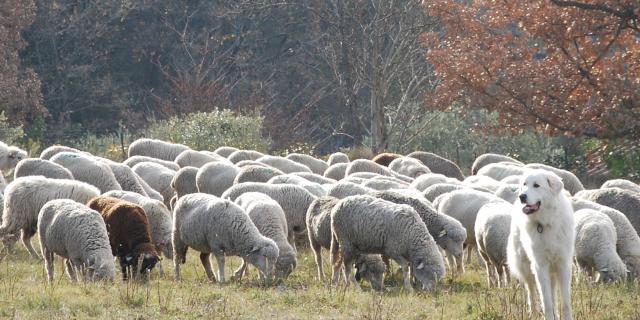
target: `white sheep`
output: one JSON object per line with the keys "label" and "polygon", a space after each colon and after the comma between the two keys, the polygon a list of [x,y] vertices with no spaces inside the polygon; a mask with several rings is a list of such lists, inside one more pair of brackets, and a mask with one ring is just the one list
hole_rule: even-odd
{"label": "white sheep", "polygon": [[502,288],[507,286],[509,279],[509,271],[507,267],[507,248],[511,225],[511,214],[513,207],[512,203],[502,202],[488,203],[481,207],[477,214],[474,230],[478,251],[485,265],[487,273],[487,280],[489,287],[496,286]]}
{"label": "white sheep", "polygon": [[304,165],[289,159],[283,157],[266,155],[256,160],[258,162],[266,164],[279,170],[285,173],[302,172],[312,172],[310,168]]}
{"label": "white sheep", "polygon": [[584,271],[591,277],[597,272],[596,282],[607,282],[620,280],[626,278],[627,270],[625,264],[616,252],[616,248],[617,236],[613,221],[608,216],[593,209],[582,209],[574,212],[576,233],[575,244],[575,260],[579,268]]}
{"label": "white sheep", "polygon": [[388,168],[378,164],[370,160],[364,159],[358,159],[350,162],[346,170],[346,176],[349,176],[353,174],[362,172],[369,173],[375,173],[381,175],[394,177],[410,183],[414,180],[413,179],[404,175],[402,175],[393,171]]}
{"label": "white sheep", "polygon": [[431,170],[426,166],[419,160],[414,158],[408,157],[402,157],[394,160],[389,164],[388,168],[395,172],[409,177],[414,178],[421,176],[425,174],[431,173]]}
{"label": "white sheep", "polygon": [[562,180],[565,189],[571,193],[571,195],[575,195],[578,192],[585,189],[581,181],[577,177],[577,176],[569,171],[561,169],[556,168],[551,166],[537,163],[530,163],[525,165],[526,168],[538,169],[542,169],[550,171],[558,175]]}
{"label": "white sheep", "polygon": [[221,162],[213,162],[205,165],[199,169],[195,179],[198,192],[211,194],[219,197],[225,191],[233,185],[236,177],[240,172],[241,169],[232,164]]}
{"label": "white sheep", "polygon": [[417,190],[424,191],[431,186],[435,184],[442,183],[462,185],[462,182],[456,179],[448,177],[444,175],[435,173],[429,173],[418,176],[410,185],[410,187]]}
{"label": "white sheep", "polygon": [[239,150],[239,149],[234,147],[228,146],[222,146],[213,151],[214,153],[223,157],[227,158],[234,152]]}
{"label": "white sheep", "polygon": [[497,181],[504,179],[511,176],[523,176],[528,170],[527,168],[519,164],[514,163],[510,162],[499,162],[485,165],[477,172],[476,176],[484,176],[489,177]]}
{"label": "white sheep", "polygon": [[329,166],[325,161],[321,160],[305,154],[291,153],[286,156],[287,159],[291,160],[306,166],[314,173],[320,175],[324,174],[324,173]]}
{"label": "white sheep", "polygon": [[199,171],[197,167],[186,166],[177,171],[174,176],[172,180],[170,185],[175,191],[178,198],[187,194],[199,192],[196,182],[196,178]]}
{"label": "white sheep", "polygon": [[[322,282],[324,279],[324,273],[322,269],[322,248],[329,250],[331,243],[331,211],[340,199],[332,197],[322,197],[315,200],[308,209],[306,217],[306,223],[310,246],[314,254],[319,278]],[[380,255],[363,255],[355,260],[355,264],[357,277],[361,277],[368,281],[375,290],[384,290],[384,275],[386,267]]]}
{"label": "white sheep", "polygon": [[406,155],[419,160],[426,166],[434,173],[439,173],[451,178],[453,178],[461,181],[465,178],[459,166],[452,161],[433,153],[420,151],[416,151]]}
{"label": "white sheep", "polygon": [[332,165],[325,171],[324,176],[325,177],[336,180],[340,180],[344,178],[345,177],[347,168],[349,164],[347,163],[337,163]]}
{"label": "white sheep", "polygon": [[333,184],[337,182],[337,180],[325,177],[324,176],[312,173],[300,172],[294,172],[296,173],[292,173],[292,175],[298,176],[303,178],[311,182],[317,183],[322,185],[327,184]]}
{"label": "white sheep", "polygon": [[230,161],[235,164],[244,160],[254,160],[254,161],[264,156],[264,154],[260,152],[253,150],[237,150],[229,155],[227,158]]}
{"label": "white sheep", "polygon": [[496,190],[494,193],[496,196],[510,203],[512,203],[518,198],[519,190],[519,184],[505,184]]}
{"label": "white sheep", "polygon": [[509,176],[504,178],[500,180],[501,183],[506,184],[514,184],[519,185],[523,182],[522,181],[523,176],[522,176],[512,175],[514,176]]}
{"label": "white sheep", "polygon": [[274,177],[285,174],[280,170],[272,167],[266,166],[261,166],[249,165],[241,168],[237,174],[233,182],[235,184],[246,182],[265,182],[265,183]]}
{"label": "white sheep", "polygon": [[311,182],[301,177],[291,174],[287,174],[276,176],[270,179],[267,183],[274,184],[287,184],[296,185],[300,186],[304,188],[315,196],[318,197],[326,195],[326,191],[323,186],[317,183]]}
{"label": "white sheep", "polygon": [[586,200],[592,201],[597,203],[617,210],[623,213],[629,220],[637,232],[640,233],[640,194],[630,191],[618,188],[608,188],[606,189],[584,190],[575,194],[575,197]]}
{"label": "white sheep", "polygon": [[177,156],[182,152],[191,148],[181,144],[172,143],[154,139],[140,138],[130,144],[128,150],[128,157],[137,156],[146,156],[168,161],[174,161]]}
{"label": "white sheep", "polygon": [[482,188],[488,190],[492,193],[494,193],[504,185],[503,183],[490,177],[486,176],[478,175],[470,176],[466,178],[462,183],[466,185],[475,188]]}
{"label": "white sheep", "polygon": [[[279,254],[275,267],[275,274],[277,278],[284,278],[293,272],[297,265],[296,252],[294,248],[288,243],[288,230],[286,217],[284,212],[278,203],[265,194],[254,192],[249,192],[243,194],[236,199],[235,203],[244,210],[258,229],[261,234],[273,240],[279,248]],[[247,264],[243,259],[243,263],[235,277],[239,280]]]}
{"label": "white sheep", "polygon": [[424,190],[423,195],[428,201],[432,202],[438,197],[443,194],[445,194],[453,191],[468,188],[470,187],[465,185],[460,184],[442,183],[437,183],[430,186]]}
{"label": "white sheep", "polygon": [[345,154],[341,152],[337,152],[330,155],[327,162],[329,166],[332,166],[336,164],[343,163],[349,163],[350,161],[348,155]]}
{"label": "white sheep", "polygon": [[331,211],[331,230],[332,234],[331,249],[331,263],[333,267],[332,282],[337,285],[341,264],[344,269],[346,283],[357,283],[351,272],[355,258],[363,254],[382,254],[396,261],[401,266],[404,278],[404,287],[408,292],[413,290],[409,275],[409,269],[411,269],[411,275],[416,277],[422,285],[423,289],[432,290],[435,286],[436,282],[444,276],[445,272],[443,259],[435,242],[416,211],[409,206],[396,204],[369,196],[362,196],[348,197],[339,201]]}
{"label": "white sheep", "polygon": [[637,184],[631,181],[624,179],[612,179],[614,180],[609,180],[603,183],[601,187],[600,186],[601,189],[610,188],[615,188],[615,187],[638,193],[640,193],[640,186]]}
{"label": "white sheep", "polygon": [[471,171],[472,175],[476,175],[481,168],[487,165],[492,163],[505,162],[509,162],[517,164],[521,166],[525,165],[523,163],[515,159],[505,155],[496,154],[492,153],[486,153],[477,157],[474,161],[472,165]]}
{"label": "white sheep", "polygon": [[358,195],[362,195],[370,193],[376,191],[376,190],[354,183],[346,181],[341,181],[329,187],[327,191],[327,196],[335,197],[336,198],[341,199],[345,198],[349,196]]}
{"label": "white sheep", "polygon": [[163,199],[159,193],[155,192],[148,194],[142,182],[143,180],[128,166],[124,164],[115,162],[108,159],[98,158],[101,161],[108,165],[115,177],[118,183],[124,191],[129,191],[138,193],[144,196],[150,196],[162,201]]}
{"label": "white sheep", "polygon": [[58,199],[47,202],[38,213],[37,227],[40,240],[41,252],[44,258],[48,281],[52,282],[54,278],[54,253],[63,257],[66,271],[71,281],[77,281],[76,270],[79,270],[84,279],[93,280],[113,280],[115,276],[115,265],[105,224],[100,214],[84,205],[68,199]]}
{"label": "white sheep", "polygon": [[40,159],[46,160],[50,160],[52,157],[61,152],[81,153],[82,154],[89,155],[89,153],[85,152],[82,151],[71,147],[59,145],[55,145],[47,148],[42,151],[40,155]]}
{"label": "white sheep", "polygon": [[174,171],[178,171],[181,167],[179,165],[172,161],[168,161],[151,157],[143,156],[131,156],[122,163],[130,167],[132,167],[141,162],[153,162],[164,166],[165,167]]}
{"label": "white sheep", "polygon": [[227,159],[223,157],[216,154],[209,153],[201,151],[189,150],[185,150],[177,156],[174,162],[182,168],[189,166],[199,168],[206,164],[210,162],[224,162],[231,163]]}
{"label": "white sheep", "polygon": [[362,184],[365,187],[381,191],[393,189],[404,189],[409,188],[409,184],[401,180],[391,177],[382,176],[378,176],[367,180],[367,181]]}
{"label": "white sheep", "polygon": [[3,142],[0,141],[0,171],[5,172],[9,171],[14,168],[15,168],[18,163],[22,160],[28,158],[28,153],[25,151],[15,146],[8,146]]}
{"label": "white sheep", "polygon": [[21,177],[38,175],[53,179],[74,179],[72,174],[69,170],[58,164],[51,162],[51,161],[38,158],[28,158],[19,162],[15,168],[14,173],[14,180]]}
{"label": "white sheep", "polygon": [[272,167],[263,163],[258,162],[254,160],[243,160],[234,164],[239,168],[243,168],[247,166],[259,166],[268,168],[272,168]]}
{"label": "white sheep", "polygon": [[31,244],[31,238],[36,232],[38,214],[40,210],[45,203],[51,200],[58,199],[70,199],[82,203],[86,203],[92,198],[100,195],[100,190],[89,184],[79,181],[63,179],[49,179],[42,176],[29,176],[16,179],[8,185],[5,191],[4,207],[2,219],[2,224],[0,227],[0,236],[7,247],[11,248],[17,239],[16,234],[21,231],[22,237],[22,241],[32,257],[39,257]]}
{"label": "white sheep", "polygon": [[122,189],[109,166],[95,157],[88,156],[83,154],[66,152],[60,152],[51,158],[51,161],[64,167],[71,172],[75,180],[85,182],[95,186],[103,193],[112,190],[122,190]]}
{"label": "white sheep", "polygon": [[245,212],[233,202],[202,193],[184,195],[177,202],[174,212],[173,237],[175,278],[181,280],[180,269],[180,264],[185,263],[187,250],[190,247],[200,252],[200,259],[210,280],[214,280],[209,257],[212,252],[215,257],[218,267],[217,280],[221,283],[225,282],[224,266],[225,262],[225,255],[233,255],[242,257],[247,262],[257,267],[263,276],[270,277],[275,266],[279,253],[278,247],[274,241],[262,235]]}
{"label": "white sheep", "polygon": [[142,162],[135,165],[132,170],[153,189],[160,193],[162,195],[164,204],[168,207],[170,207],[170,200],[175,194],[175,192],[171,186],[171,182],[176,173],[176,172],[161,165],[153,162]]}

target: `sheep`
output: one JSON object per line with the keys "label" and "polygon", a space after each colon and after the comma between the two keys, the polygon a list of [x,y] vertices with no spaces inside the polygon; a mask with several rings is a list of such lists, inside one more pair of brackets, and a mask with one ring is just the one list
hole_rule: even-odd
{"label": "sheep", "polygon": [[445,251],[451,267],[457,265],[457,271],[461,273],[464,272],[464,266],[462,262],[463,252],[463,247],[467,237],[467,231],[460,222],[453,218],[443,214],[439,214],[433,206],[428,202],[414,195],[408,194],[404,191],[400,192],[392,190],[372,193],[368,195],[398,204],[403,204],[411,206],[418,214],[439,247]]}
{"label": "sheep", "polygon": [[171,186],[171,182],[176,173],[176,172],[161,165],[153,162],[142,162],[133,166],[132,170],[153,189],[160,193],[162,195],[164,204],[169,208],[171,199],[175,194],[175,192]]}
{"label": "sheep", "polygon": [[369,179],[362,178],[353,176],[349,176],[339,181],[340,182],[348,182],[357,184],[361,185],[368,181]]}
{"label": "sheep", "polygon": [[238,167],[241,168],[243,168],[247,166],[251,166],[251,165],[264,167],[269,168],[274,168],[270,166],[263,163],[258,162],[254,160],[243,160],[234,164]]}
{"label": "sheep", "polygon": [[176,172],[170,184],[170,185],[175,191],[178,198],[187,194],[199,192],[196,182],[196,177],[199,171],[199,169],[195,167],[188,166],[182,168]]}
{"label": "sheep", "polygon": [[[314,254],[319,280],[323,281],[325,277],[322,268],[322,261],[321,248],[329,250],[331,243],[331,211],[340,199],[332,197],[321,197],[313,201],[306,214],[306,224],[310,246]],[[355,260],[356,274],[369,282],[374,289],[379,291],[384,290],[384,285],[383,280],[386,267],[380,255],[363,255]]]}
{"label": "sheep", "polygon": [[607,215],[612,221],[616,229],[617,241],[616,246],[618,255],[625,263],[628,269],[633,277],[640,277],[640,237],[627,217],[619,211],[614,209],[594,202],[573,197],[572,200],[573,209],[576,211],[583,209],[593,209]]}
{"label": "sheep", "polygon": [[84,154],[86,155],[90,155],[89,153],[70,147],[59,145],[55,145],[47,148],[42,151],[40,155],[40,159],[46,160],[50,160],[52,157],[61,152],[67,152]]}
{"label": "sheep", "polygon": [[461,181],[465,179],[464,175],[458,165],[451,161],[438,155],[428,152],[416,151],[406,155],[409,157],[418,159],[434,173],[439,173],[451,178],[454,178]]}
{"label": "sheep", "polygon": [[219,197],[225,191],[234,184],[234,181],[241,170],[237,167],[235,165],[223,162],[213,162],[205,165],[198,170],[195,179],[196,185],[198,192],[211,194]]}
{"label": "sheep", "polygon": [[223,157],[227,158],[234,152],[239,150],[238,148],[227,146],[222,146],[213,151],[214,153]]}
{"label": "sheep", "polygon": [[487,273],[487,280],[489,287],[496,286],[500,288],[506,287],[509,279],[509,271],[507,267],[507,248],[511,225],[511,214],[513,207],[512,203],[502,202],[485,203],[478,211],[474,227],[474,232],[478,251],[485,265]]}
{"label": "sheep", "polygon": [[577,177],[576,175],[566,170],[559,169],[554,167],[542,164],[536,163],[530,163],[525,165],[526,168],[538,169],[542,169],[547,170],[553,172],[559,176],[562,180],[565,189],[571,193],[571,195],[575,195],[578,192],[585,189],[581,181]]}
{"label": "sheep", "polygon": [[306,166],[314,173],[320,175],[324,174],[325,170],[330,166],[324,161],[320,160],[308,155],[296,153],[291,153],[286,156],[287,159],[291,160]]}
{"label": "sheep", "polygon": [[341,163],[349,163],[350,161],[348,155],[345,154],[341,152],[337,152],[330,155],[326,163],[330,166]]}
{"label": "sheep", "polygon": [[302,234],[306,229],[305,217],[307,210],[312,202],[316,197],[308,191],[300,186],[283,184],[272,184],[252,182],[246,182],[235,185],[223,193],[222,198],[234,201],[240,195],[247,192],[260,192],[267,195],[280,204],[285,213],[287,219],[289,243],[295,247],[295,240],[296,234]]}
{"label": "sheep", "polygon": [[[497,196],[491,194],[471,189],[463,189],[450,192],[442,195],[435,200],[434,205],[437,201],[437,209],[439,213],[448,215],[461,222],[467,232],[466,244],[467,256],[467,263],[469,263],[471,258],[471,254],[476,245],[476,241],[474,229],[478,211],[483,205],[492,202],[508,203]],[[459,261],[462,263],[462,259]]]}
{"label": "sheep", "polygon": [[463,184],[475,188],[482,188],[490,191],[488,192],[494,193],[500,189],[504,184],[490,177],[481,175],[474,176],[470,176],[466,178],[463,182]]}
{"label": "sheep", "polygon": [[623,213],[629,220],[636,231],[640,233],[640,212],[638,212],[640,205],[640,194],[630,191],[618,188],[609,188],[605,189],[586,190],[576,193],[575,197],[586,200],[592,201],[597,203],[617,210]]}
{"label": "sheep", "polygon": [[280,175],[272,178],[266,183],[275,184],[287,184],[296,185],[300,186],[304,188],[315,196],[317,197],[326,195],[326,191],[321,185],[307,180],[301,177],[291,174],[286,174],[284,175]]}
{"label": "sheep", "polygon": [[292,173],[292,175],[298,176],[303,178],[311,182],[317,183],[320,184],[333,184],[337,182],[337,180],[325,177],[324,176],[312,173],[300,172],[294,172],[296,173]]}
{"label": "sheep", "polygon": [[500,162],[498,163],[494,163],[488,164],[484,166],[477,172],[477,176],[486,176],[492,178],[497,181],[504,179],[511,176],[522,176],[527,172],[527,168],[523,166],[516,164],[508,162]]}
{"label": "sheep", "polygon": [[0,171],[6,172],[16,167],[17,164],[22,160],[27,158],[28,156],[27,152],[15,146],[8,146],[3,142],[0,141]]}
{"label": "sheep", "polygon": [[163,160],[151,157],[143,156],[132,156],[127,159],[122,163],[130,167],[132,167],[141,162],[153,162],[161,165],[169,169],[174,171],[178,171],[180,168],[180,166],[174,162],[170,161]]}
{"label": "sheep", "polygon": [[229,162],[225,157],[219,156],[215,154],[208,154],[204,152],[192,150],[185,150],[176,157],[174,162],[181,168],[189,166],[199,168],[206,164],[210,162],[216,162],[220,161],[225,162]]}
{"label": "sheep", "polygon": [[171,240],[172,215],[169,209],[165,206],[163,202],[140,195],[140,194],[128,191],[111,191],[104,194],[104,196],[116,198],[134,203],[142,207],[147,217],[149,223],[151,239],[153,243],[156,247],[158,252],[162,252],[166,258],[173,259],[173,250]]}
{"label": "sheep", "polygon": [[80,270],[84,279],[93,280],[113,280],[115,276],[115,267],[105,223],[99,213],[75,201],[66,199],[58,199],[47,202],[38,213],[37,227],[41,249],[41,253],[44,258],[48,282],[53,282],[54,276],[54,253],[64,258],[65,268],[69,277],[73,282],[77,281],[76,270]]}
{"label": "sheep", "polygon": [[246,166],[240,169],[235,178],[233,182],[235,184],[246,182],[268,182],[271,178],[285,174],[278,169],[272,167],[254,166]]}
{"label": "sheep", "polygon": [[394,177],[410,183],[414,180],[409,177],[402,175],[392,171],[388,168],[380,165],[370,160],[363,159],[359,159],[349,163],[349,164],[346,170],[346,176],[349,176],[355,173],[365,172],[368,173],[375,173],[381,175]]}
{"label": "sheep", "polygon": [[472,175],[476,175],[480,169],[489,164],[493,163],[504,162],[508,162],[517,164],[524,167],[523,163],[515,159],[505,155],[496,154],[492,153],[486,153],[477,157],[474,161],[472,165],[471,172]]}
{"label": "sheep", "polygon": [[[287,236],[288,229],[286,219],[284,212],[278,203],[265,194],[254,192],[250,192],[242,194],[234,201],[251,219],[262,235],[272,239],[277,245],[279,252],[275,267],[275,274],[277,278],[285,278],[295,270],[297,264],[296,253],[294,249],[287,241],[288,235]],[[243,260],[243,264],[236,275],[236,279],[240,280],[247,262]]]}
{"label": "sheep", "polygon": [[341,199],[345,198],[349,196],[358,195],[369,194],[367,193],[375,192],[376,190],[357,184],[350,182],[344,181],[340,181],[330,187],[327,191],[327,196],[335,197],[336,198]]}
{"label": "sheep", "polygon": [[419,176],[411,183],[410,187],[417,190],[424,191],[429,187],[435,184],[440,183],[445,183],[463,185],[458,179],[450,178],[444,175],[435,173],[428,173]]}
{"label": "sheep", "polygon": [[390,177],[383,176],[379,176],[371,179],[363,183],[363,186],[376,190],[380,190],[380,191],[392,189],[404,189],[409,187],[409,184],[397,179]]}
{"label": "sheep", "polygon": [[127,280],[129,274],[131,273],[134,279],[140,276],[148,276],[150,270],[154,268],[159,259],[159,255],[151,239],[149,223],[144,209],[140,206],[131,202],[116,198],[105,196],[99,196],[90,200],[87,204],[88,207],[100,213],[105,223],[113,256],[118,258],[121,268],[123,276],[123,280]]}
{"label": "sheep", "polygon": [[599,188],[603,189],[608,188],[612,188],[616,187],[619,188],[638,193],[640,193],[640,187],[639,185],[628,180],[622,179],[612,179],[614,180],[609,180],[603,183],[601,187]]}
{"label": "sheep", "polygon": [[575,246],[575,260],[580,270],[584,271],[591,277],[596,271],[599,275],[595,278],[595,282],[605,282],[616,281],[626,278],[627,270],[625,264],[616,252],[616,246],[617,236],[613,221],[608,216],[593,209],[582,209],[574,212],[576,233]]}
{"label": "sheep", "polygon": [[254,161],[264,156],[264,154],[260,152],[253,150],[237,150],[229,155],[227,158],[230,161],[234,164],[244,160],[254,160]]}
{"label": "sheep", "polygon": [[279,170],[285,173],[302,172],[312,172],[310,168],[304,165],[283,157],[266,155],[256,160],[258,162],[266,164]]}
{"label": "sheep", "polygon": [[519,184],[505,184],[496,190],[494,193],[496,196],[510,203],[512,203],[518,198],[519,190]]}
{"label": "sheep", "polygon": [[413,178],[415,178],[425,174],[431,173],[431,170],[426,166],[419,160],[414,158],[408,157],[402,157],[392,161],[388,167],[393,171],[406,176]]}
{"label": "sheep", "polygon": [[395,160],[403,157],[402,155],[394,153],[381,153],[372,158],[371,160],[376,163],[383,166],[388,167],[391,162]]}
{"label": "sheep", "polygon": [[333,179],[336,180],[340,180],[344,178],[346,174],[346,170],[349,164],[347,163],[337,163],[328,167],[323,176],[327,178]]}
{"label": "sheep", "polygon": [[77,153],[61,152],[51,158],[51,161],[64,167],[71,172],[75,180],[86,182],[99,188],[103,193],[111,190],[122,190],[109,166],[96,158]]}
{"label": "sheep", "polygon": [[331,255],[331,263],[333,267],[332,280],[334,285],[338,283],[341,261],[343,266],[346,281],[358,285],[351,273],[353,262],[360,254],[382,254],[391,258],[400,264],[404,278],[404,288],[408,291],[413,291],[410,280],[409,271],[422,283],[422,288],[432,290],[435,286],[436,282],[444,276],[445,272],[443,259],[433,238],[415,210],[406,205],[399,205],[369,196],[362,195],[349,197],[341,200],[335,205],[331,212],[331,228],[332,238],[330,247]]}
{"label": "sheep", "polygon": [[[142,183],[142,179],[128,166],[124,164],[115,162],[104,158],[100,158],[98,159],[108,165],[115,177],[117,182],[121,186],[122,190],[134,192],[138,193],[144,196],[149,196],[156,197],[160,194],[156,192],[151,195],[147,193],[145,188]],[[164,199],[160,196],[159,200]]]}
{"label": "sheep", "polygon": [[70,199],[81,203],[85,203],[90,199],[100,194],[100,190],[89,184],[80,181],[63,179],[48,179],[42,176],[28,176],[16,179],[7,186],[5,193],[4,206],[2,220],[2,224],[0,227],[0,237],[7,248],[11,248],[17,239],[15,236],[20,230],[22,235],[22,242],[32,257],[37,258],[38,256],[31,244],[31,239],[36,232],[38,214],[40,210],[45,203],[51,200],[58,199]]}
{"label": "sheep", "polygon": [[423,195],[428,201],[433,202],[438,196],[457,190],[465,189],[470,187],[461,184],[441,183],[437,183],[432,185],[424,190]]}
{"label": "sheep", "polygon": [[168,161],[175,161],[176,157],[185,150],[189,150],[190,148],[181,144],[172,143],[154,139],[140,138],[131,143],[128,148],[128,157],[137,156],[146,156]]}
{"label": "sheep", "polygon": [[51,161],[38,158],[28,158],[19,162],[15,168],[14,173],[14,179],[21,177],[38,175],[53,179],[67,179],[74,180],[72,173],[69,170],[58,164],[51,162]]}
{"label": "sheep", "polygon": [[180,271],[180,264],[186,263],[186,255],[188,247],[201,252],[200,259],[210,280],[215,281],[208,255],[213,253],[217,261],[218,269],[217,280],[221,283],[225,282],[224,266],[225,262],[225,255],[234,255],[241,256],[247,262],[256,266],[263,276],[270,278],[280,252],[274,241],[260,234],[258,230],[247,214],[239,206],[228,200],[224,200],[211,195],[199,193],[182,196],[175,204],[173,228],[174,265],[175,277],[178,282],[181,278]]}

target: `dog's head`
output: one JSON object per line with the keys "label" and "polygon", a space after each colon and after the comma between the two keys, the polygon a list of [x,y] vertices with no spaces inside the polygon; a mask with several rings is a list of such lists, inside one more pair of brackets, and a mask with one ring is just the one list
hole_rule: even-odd
{"label": "dog's head", "polygon": [[532,170],[525,175],[520,188],[519,199],[520,203],[524,205],[522,209],[523,213],[528,215],[533,214],[539,210],[541,206],[545,205],[547,201],[552,201],[558,197],[564,188],[561,178],[552,172],[545,170],[538,169],[536,170]]}

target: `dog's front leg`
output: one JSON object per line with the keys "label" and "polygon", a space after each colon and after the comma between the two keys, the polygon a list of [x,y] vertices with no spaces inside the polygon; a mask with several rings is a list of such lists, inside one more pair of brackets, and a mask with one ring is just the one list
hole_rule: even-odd
{"label": "dog's front leg", "polygon": [[565,264],[566,267],[559,270],[558,277],[559,292],[561,296],[562,316],[564,320],[572,320],[571,291],[571,274],[572,276],[571,264]]}
{"label": "dog's front leg", "polygon": [[555,320],[554,311],[554,307],[553,294],[551,285],[550,276],[548,270],[541,266],[535,266],[535,279],[536,281],[542,308],[544,315],[545,320]]}

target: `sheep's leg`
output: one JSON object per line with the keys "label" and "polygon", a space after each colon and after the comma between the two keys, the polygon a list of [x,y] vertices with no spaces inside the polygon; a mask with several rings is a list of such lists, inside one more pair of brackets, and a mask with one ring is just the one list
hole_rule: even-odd
{"label": "sheep's leg", "polygon": [[[240,266],[234,273],[233,279],[237,281],[240,281],[242,278],[243,274],[244,274],[248,264],[247,263],[243,258]],[[262,276],[262,273],[259,273],[259,278],[261,274]]]}
{"label": "sheep's leg", "polygon": [[358,288],[360,288],[359,284],[355,278],[355,276],[352,272],[353,265],[355,256],[351,249],[349,248],[344,248],[343,253],[343,265],[344,275],[347,286],[351,283],[352,283]]}
{"label": "sheep's leg", "polygon": [[160,260],[157,264],[158,270],[161,277],[164,277],[165,275],[161,261]]}
{"label": "sheep's leg", "polygon": [[22,242],[28,251],[32,258],[38,259],[40,258],[39,256],[34,249],[31,242],[31,239],[35,233],[30,231],[32,230],[22,229],[21,234],[21,238]]}
{"label": "sheep's leg", "polygon": [[65,259],[65,270],[69,278],[70,278],[72,282],[76,282],[77,281],[77,277],[75,267],[72,263],[70,259]]}
{"label": "sheep's leg", "polygon": [[123,281],[127,281],[128,279],[128,273],[129,271],[126,262],[125,257],[119,257],[118,259],[120,264],[123,280]]}
{"label": "sheep's leg", "polygon": [[224,253],[219,252],[215,252],[217,253],[214,253],[217,263],[218,267],[218,280],[220,283],[224,283],[225,281],[224,267],[225,263],[225,258]]}
{"label": "sheep's leg", "polygon": [[469,264],[471,263],[471,258],[473,250],[475,246],[475,244],[469,244],[467,247],[467,254],[466,263]]}
{"label": "sheep's leg", "polygon": [[180,271],[181,264],[186,263],[186,257],[188,246],[184,245],[181,241],[176,239],[177,235],[174,235],[173,245],[174,251],[174,260],[173,258],[174,268],[175,280],[180,282],[181,278]]}
{"label": "sheep's leg", "polygon": [[411,279],[409,269],[409,264],[404,258],[400,257],[396,260],[400,265],[403,275],[403,281],[405,290],[409,292],[413,292],[413,288],[411,284]]}
{"label": "sheep's leg", "polygon": [[209,280],[215,282],[216,280],[214,275],[212,269],[211,263],[209,257],[210,257],[210,253],[201,253],[200,255],[200,259],[205,271],[207,276]]}
{"label": "sheep's leg", "polygon": [[43,249],[43,253],[45,261],[45,265],[47,274],[48,281],[50,284],[53,280],[54,274],[54,260],[53,251],[47,249]]}
{"label": "sheep's leg", "polygon": [[341,255],[339,244],[334,235],[332,238],[330,249],[331,258],[332,272],[332,284],[337,285],[339,281],[340,275],[340,270],[342,262],[342,253]]}
{"label": "sheep's leg", "polygon": [[322,266],[321,247],[318,243],[314,241],[309,236],[310,244],[311,248],[314,254],[315,260],[317,266],[318,278],[321,281],[325,280],[324,279],[324,275]]}

